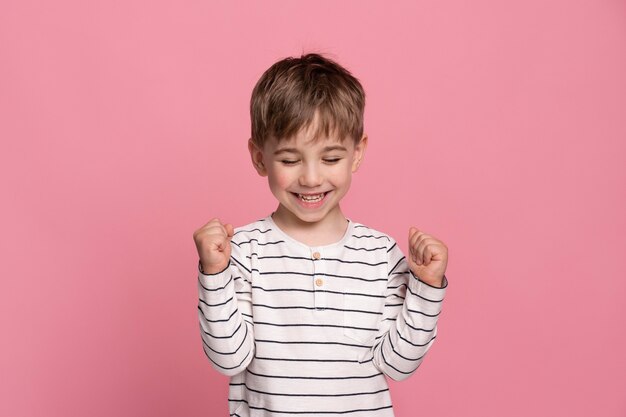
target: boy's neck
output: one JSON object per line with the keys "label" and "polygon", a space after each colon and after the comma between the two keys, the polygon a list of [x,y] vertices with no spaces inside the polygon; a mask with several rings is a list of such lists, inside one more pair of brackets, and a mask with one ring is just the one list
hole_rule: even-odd
{"label": "boy's neck", "polygon": [[284,232],[292,238],[309,246],[322,246],[332,244],[340,241],[346,232],[348,226],[348,222],[338,206],[323,219],[317,222],[304,222],[280,205],[272,215],[272,219],[277,226]]}

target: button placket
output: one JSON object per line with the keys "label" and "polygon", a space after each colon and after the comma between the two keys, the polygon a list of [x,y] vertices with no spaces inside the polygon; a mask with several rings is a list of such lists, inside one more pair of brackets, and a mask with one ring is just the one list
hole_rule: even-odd
{"label": "button placket", "polygon": [[325,289],[326,285],[324,274],[324,263],[321,259],[322,255],[319,250],[311,247],[311,257],[313,264],[313,284],[314,292],[315,296],[314,303],[316,309],[326,309],[326,293],[323,291],[319,291]]}

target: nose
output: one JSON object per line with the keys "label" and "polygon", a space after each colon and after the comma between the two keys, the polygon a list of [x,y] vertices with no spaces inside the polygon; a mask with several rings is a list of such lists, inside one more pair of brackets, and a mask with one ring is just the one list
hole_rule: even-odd
{"label": "nose", "polygon": [[303,165],[299,180],[299,184],[302,186],[311,187],[316,187],[321,185],[323,181],[323,177],[320,168],[316,164],[312,163]]}

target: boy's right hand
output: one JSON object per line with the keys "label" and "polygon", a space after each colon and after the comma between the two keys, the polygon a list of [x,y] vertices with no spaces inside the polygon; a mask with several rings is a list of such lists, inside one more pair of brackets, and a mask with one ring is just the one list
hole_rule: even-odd
{"label": "boy's right hand", "polygon": [[230,224],[223,224],[218,218],[213,218],[206,224],[194,232],[193,236],[198,252],[203,270],[205,274],[214,274],[225,270],[229,264],[231,252],[231,245],[230,240],[234,233],[234,227]]}

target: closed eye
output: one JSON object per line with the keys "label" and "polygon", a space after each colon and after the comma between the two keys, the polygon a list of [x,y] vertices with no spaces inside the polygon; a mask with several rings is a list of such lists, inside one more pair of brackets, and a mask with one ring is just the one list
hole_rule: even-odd
{"label": "closed eye", "polygon": [[342,159],[340,158],[332,158],[328,159],[324,159],[324,162],[331,164],[333,164],[338,162]]}
{"label": "closed eye", "polygon": [[293,165],[299,162],[297,160],[293,161],[295,160],[281,160],[280,162],[284,164],[285,165]]}

